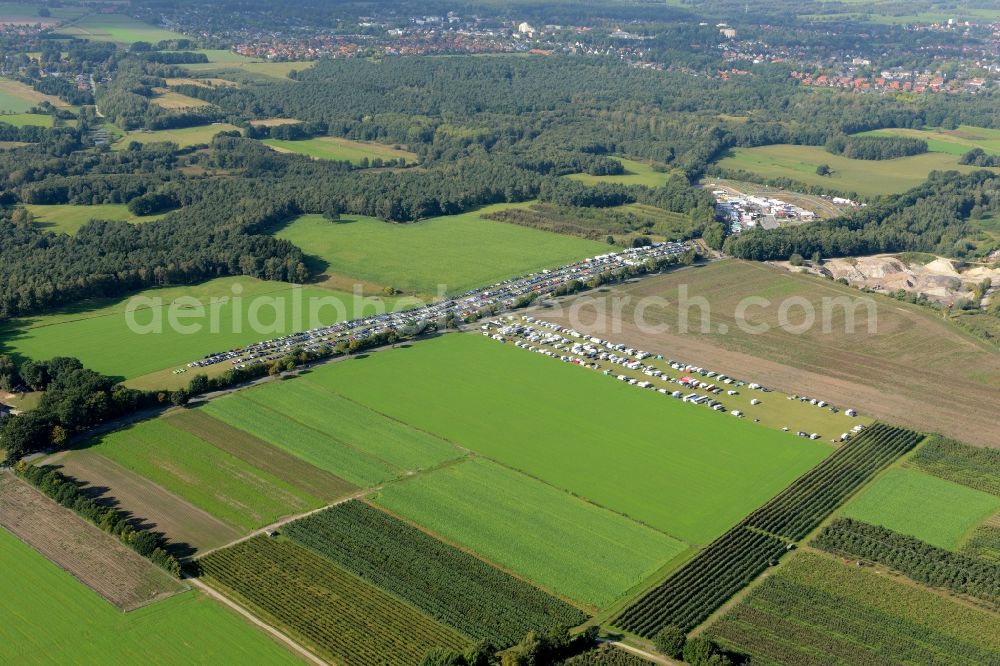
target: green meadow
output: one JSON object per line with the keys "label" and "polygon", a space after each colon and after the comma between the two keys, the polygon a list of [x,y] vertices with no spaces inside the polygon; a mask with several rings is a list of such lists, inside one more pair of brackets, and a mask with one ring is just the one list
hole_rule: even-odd
{"label": "green meadow", "polygon": [[114,144],[114,149],[124,149],[132,142],[143,144],[161,142],[171,142],[177,144],[180,148],[196,145],[209,144],[214,136],[220,132],[238,130],[235,126],[224,123],[205,125],[176,129],[149,131],[140,131],[128,133]]}
{"label": "green meadow", "polygon": [[465,454],[459,448],[433,435],[413,428],[333,393],[327,389],[308,380],[312,373],[303,377],[273,383],[211,402],[205,408],[205,412],[359,486],[370,486],[413,471],[434,466]]}
{"label": "green meadow", "polygon": [[955,550],[972,530],[1000,509],[1000,498],[968,487],[908,468],[894,468],[878,479],[842,509],[842,515],[913,536],[941,548]]}
{"label": "green meadow", "polygon": [[[206,355],[289,333],[354,318],[364,312],[373,312],[379,307],[374,299],[363,301],[348,293],[243,277],[226,277],[195,285],[146,290],[127,298],[100,300],[42,315],[13,319],[0,325],[0,352],[28,358],[45,359],[60,355],[76,356],[89,368],[109,375],[132,379],[167,369],[166,379],[173,377],[170,372]],[[159,376],[153,389],[165,386],[164,377]],[[191,373],[178,376],[186,383]],[[139,328],[130,328],[129,317]]]}
{"label": "green meadow", "polygon": [[1000,130],[964,125],[952,130],[937,128],[921,129],[895,128],[875,130],[863,133],[865,135],[888,136],[901,136],[921,139],[927,141],[929,151],[952,154],[961,156],[973,148],[981,148],[988,153],[995,154],[1000,154]]}
{"label": "green meadow", "polygon": [[832,452],[829,446],[687,404],[650,391],[642,391],[611,378],[476,335],[452,335],[316,369],[308,379],[407,424],[452,441],[538,479],[644,523],[691,544],[703,544],[713,539]]}
{"label": "green meadow", "polygon": [[30,204],[24,206],[34,217],[36,224],[50,231],[74,234],[85,224],[92,219],[121,221],[136,223],[146,222],[158,219],[163,215],[155,215],[140,217],[133,215],[125,204],[72,205],[68,204],[42,205]]}
{"label": "green meadow", "polygon": [[[832,154],[819,146],[778,144],[761,147],[733,149],[732,154],[717,163],[722,168],[743,170],[765,178],[788,178],[810,185],[870,196],[903,192],[924,182],[932,170],[956,170],[967,172],[974,169],[958,164],[958,154],[943,152],[932,152],[890,160],[858,160]],[[834,172],[829,176],[819,176],[815,169],[822,164],[828,164]]]}
{"label": "green meadow", "polygon": [[501,209],[505,203],[458,215],[438,217],[407,224],[386,223],[370,217],[349,216],[334,224],[320,215],[304,215],[280,230],[275,236],[293,242],[311,256],[317,270],[343,278],[358,280],[411,293],[437,295],[441,284],[445,293],[454,294],[491,284],[519,275],[557,266],[607,252],[605,244],[590,241],[484,219],[482,215]]}
{"label": "green meadow", "polygon": [[167,40],[186,39],[185,35],[160,28],[137,20],[123,14],[112,14],[94,13],[75,21],[69,26],[60,29],[60,32],[82,38],[97,41],[115,42],[121,44],[130,44],[140,41],[152,43]]}
{"label": "green meadow", "polygon": [[125,614],[5,530],[0,529],[0,560],[4,563],[5,573],[0,584],[0,662],[11,664],[77,664],[94,663],[122,665],[151,662],[172,663],[228,663],[289,664],[300,663],[292,654],[234,613],[195,591],[180,594]]}
{"label": "green meadow", "polygon": [[403,159],[408,163],[416,162],[416,154],[387,145],[371,142],[356,141],[335,137],[324,136],[301,140],[288,140],[266,139],[262,142],[280,152],[290,152],[309,156],[318,159],[348,161],[356,165],[366,158],[370,161],[375,159],[390,160]]}
{"label": "green meadow", "polygon": [[[27,113],[10,113],[8,114],[0,114],[0,123],[4,123],[18,127],[30,126],[49,127],[53,126],[53,119],[52,115]],[[0,98],[0,105],[5,103]],[[31,104],[28,108],[35,105]]]}
{"label": "green meadow", "polygon": [[625,167],[625,173],[620,175],[596,176],[584,173],[578,174],[572,174],[566,177],[588,184],[607,183],[614,183],[628,185],[643,185],[651,187],[663,186],[669,177],[669,173],[656,171],[649,164],[619,157],[614,157]]}
{"label": "green meadow", "polygon": [[375,502],[557,593],[595,607],[605,607],[687,547],[683,543],[657,531],[575,497],[546,484],[482,458],[475,458],[431,472],[416,479],[390,484],[373,497]]}

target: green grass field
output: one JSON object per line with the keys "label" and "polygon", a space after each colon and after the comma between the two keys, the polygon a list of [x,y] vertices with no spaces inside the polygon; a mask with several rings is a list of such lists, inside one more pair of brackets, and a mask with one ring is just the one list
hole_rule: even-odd
{"label": "green grass field", "polygon": [[[974,169],[958,164],[958,155],[941,152],[932,152],[890,160],[856,160],[829,153],[823,147],[798,145],[778,144],[753,148],[738,148],[733,150],[733,155],[722,159],[717,165],[727,169],[739,169],[767,178],[788,178],[812,185],[870,196],[902,192],[923,183],[931,170],[956,170],[967,172]],[[822,164],[830,165],[834,173],[829,176],[818,176],[815,169]]]}
{"label": "green grass field", "polygon": [[214,136],[220,132],[236,130],[235,126],[224,123],[215,124],[176,129],[128,133],[114,144],[115,149],[124,149],[132,142],[143,144],[159,142],[172,142],[183,148],[194,145],[209,144]]}
{"label": "green grass field", "polygon": [[947,664],[951,666],[975,666],[1000,662],[1000,640],[995,613],[893,578],[867,568],[810,553],[799,553],[790,558],[742,601],[707,629],[706,635],[751,658],[753,664],[780,664],[784,666],[809,666],[817,664]]}
{"label": "green grass field", "polygon": [[10,114],[0,114],[0,123],[4,123],[18,127],[30,126],[49,127],[53,127],[53,117],[50,115],[26,113],[12,113]]}
{"label": "green grass field", "polygon": [[663,185],[669,177],[669,173],[655,171],[649,164],[619,157],[614,157],[617,161],[621,162],[625,169],[625,174],[619,175],[595,176],[583,173],[579,174],[572,174],[566,177],[588,184],[607,183],[614,183],[628,185],[643,185],[651,187],[658,187]]}
{"label": "green grass field", "polygon": [[[34,115],[25,113],[45,100],[58,107],[67,107],[67,103],[55,96],[39,92],[29,85],[11,79],[0,77],[0,113],[9,114],[15,114]],[[51,126],[53,117],[45,115],[48,120],[47,126]],[[4,9],[0,8],[0,17]],[[38,123],[24,123],[28,124],[40,124]],[[0,115],[0,119],[5,117]]]}
{"label": "green grass field", "polygon": [[193,74],[207,75],[240,83],[245,82],[272,82],[276,79],[289,82],[288,74],[292,71],[302,71],[311,68],[316,61],[267,62],[249,58],[227,51],[211,51],[204,51],[209,57],[212,62],[181,65],[184,69]]}
{"label": "green grass field", "polygon": [[133,215],[124,204],[76,205],[48,205],[26,204],[25,207],[35,219],[36,224],[47,230],[61,233],[74,234],[86,223],[93,219],[123,221],[133,223],[138,223],[152,221],[160,218],[164,215],[156,215],[141,217]]}
{"label": "green grass field", "polygon": [[290,664],[299,663],[292,654],[241,618],[197,592],[184,593],[125,614],[5,530],[0,529],[0,560],[4,563],[5,573],[0,584],[0,661],[12,664],[75,664],[94,663],[127,665],[141,662]]}
{"label": "green grass field", "polygon": [[380,414],[337,395],[302,378],[267,385],[214,401],[204,407],[206,412],[235,427],[248,432],[316,466],[360,486],[370,486],[418,469],[430,467],[463,455],[461,450],[442,439],[386,418]]}
{"label": "green grass field", "polygon": [[955,550],[969,533],[990,516],[1000,510],[1000,498],[911,469],[896,468],[889,471],[841,509],[841,515],[885,527],[894,531],[910,535],[941,548]]}
{"label": "green grass field", "polygon": [[926,140],[930,151],[952,154],[961,156],[973,148],[981,148],[990,154],[1000,154],[1000,130],[966,125],[961,125],[957,129],[947,130],[940,128],[934,128],[921,130],[902,128],[894,128],[877,130],[861,133],[865,135],[890,136],[900,136],[911,137]]}
{"label": "green grass field", "polygon": [[317,269],[329,274],[395,288],[410,293],[437,295],[441,285],[448,294],[461,293],[469,289],[485,286],[518,275],[553,267],[607,252],[605,244],[483,219],[481,215],[500,209],[498,205],[459,215],[433,218],[409,224],[390,224],[371,218],[350,216],[338,223],[332,223],[319,215],[304,215],[276,233],[277,237],[291,241],[312,257]]}
{"label": "green grass field", "polygon": [[363,158],[370,160],[377,158],[384,160],[395,160],[401,158],[408,163],[416,162],[416,155],[408,151],[395,149],[391,146],[377,143],[356,141],[335,137],[324,136],[309,139],[292,141],[273,139],[266,139],[262,142],[281,152],[289,152],[306,155],[319,159],[348,161],[355,165],[360,164]]}
{"label": "green grass field", "polygon": [[479,457],[437,470],[417,479],[388,485],[374,496],[375,502],[557,593],[595,607],[605,607],[686,548],[683,543],[625,517],[589,503],[532,478]]}
{"label": "green grass field", "polygon": [[[157,388],[165,386],[168,379],[176,379],[186,383],[192,373],[173,376],[172,370],[211,353],[229,349],[283,334],[314,327],[310,310],[317,305],[315,323],[332,323],[374,311],[375,305],[363,303],[349,294],[316,288],[301,288],[282,282],[268,282],[242,276],[212,280],[198,285],[147,290],[132,297],[87,303],[50,314],[16,319],[0,324],[0,352],[35,359],[45,359],[60,355],[78,356],[88,368],[114,376],[136,379],[150,374],[150,385]],[[161,332],[137,333],[130,329],[125,313],[135,297],[134,321],[141,326],[156,330],[158,321],[163,324]],[[183,325],[202,325],[199,332],[190,334],[170,326],[172,311],[177,322]],[[206,318],[185,320],[185,315],[198,313],[195,302],[202,304]],[[301,303],[301,317],[296,318],[296,302]]]}
{"label": "green grass field", "polygon": [[73,22],[70,26],[60,29],[60,32],[82,38],[97,41],[115,42],[121,44],[130,44],[140,41],[148,42],[154,44],[160,41],[167,40],[186,39],[184,35],[157,27],[137,20],[125,15],[115,14],[91,14]]}
{"label": "green grass field", "polygon": [[246,531],[272,523],[282,516],[298,513],[321,506],[322,502],[271,474],[259,469],[181,429],[173,427],[167,419],[153,419],[103,437],[90,449],[180,496],[192,504],[236,528]]}
{"label": "green grass field", "polygon": [[683,403],[652,392],[641,391],[612,379],[476,335],[450,335],[402,349],[374,354],[368,358],[330,365],[314,371],[309,379],[412,426],[431,432],[594,502],[648,524],[691,544],[707,543],[832,452],[828,446]]}

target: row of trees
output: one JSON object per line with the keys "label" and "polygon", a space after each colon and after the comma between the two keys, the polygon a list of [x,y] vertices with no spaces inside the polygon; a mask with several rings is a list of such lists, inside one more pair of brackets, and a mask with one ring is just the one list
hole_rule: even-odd
{"label": "row of trees", "polygon": [[892,568],[921,583],[976,597],[994,605],[1000,604],[1000,564],[978,559],[933,546],[914,537],[897,533],[885,528],[846,518],[839,518],[825,528],[813,542],[814,546],[839,554],[876,562]]}

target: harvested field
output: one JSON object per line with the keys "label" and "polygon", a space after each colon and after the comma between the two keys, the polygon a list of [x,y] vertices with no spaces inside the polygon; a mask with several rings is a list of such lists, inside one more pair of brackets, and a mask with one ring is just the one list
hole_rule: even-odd
{"label": "harvested field", "polygon": [[164,417],[173,427],[183,430],[294,486],[313,496],[329,501],[345,496],[356,490],[357,486],[326,471],[313,466],[290,454],[199,410],[186,410],[171,413]]}
{"label": "harvested field", "polygon": [[[844,307],[832,308],[830,333],[821,332],[823,298],[863,298],[867,295],[825,279],[784,272],[769,266],[731,260],[646,279],[598,293],[563,300],[558,308],[538,309],[534,315],[599,336],[604,336],[673,358],[737,376],[789,393],[806,394],[916,429],[937,432],[978,445],[1000,447],[1000,429],[995,427],[995,415],[1000,412],[1000,349],[979,340],[939,318],[936,312],[876,295],[871,297],[877,312],[877,331],[868,333],[865,307],[858,307],[855,333],[845,333]],[[810,302],[816,309],[816,325],[797,335],[779,327],[778,312],[782,300],[792,297]],[[710,307],[710,332],[701,332],[701,309],[696,305],[689,308],[689,332],[679,335],[679,287],[686,285],[688,303],[701,296]],[[769,299],[770,306],[751,306],[746,312],[745,325],[767,324],[771,330],[758,335],[740,329],[735,314],[741,300],[753,296]],[[611,314],[614,297],[628,297],[618,316],[595,317],[594,298]],[[637,308],[644,297],[659,297],[670,302],[651,302],[636,319]],[[795,325],[803,321],[802,308],[796,305],[787,317]],[[569,307],[579,299],[590,299],[591,305],[579,308],[575,319]],[[664,323],[670,327],[665,331],[650,328]]]}
{"label": "harvested field", "polygon": [[9,473],[2,473],[0,477],[0,524],[116,606],[127,611],[182,591],[187,588],[150,562],[119,542],[117,538],[96,527]]}
{"label": "harvested field", "polygon": [[240,537],[238,531],[178,496],[92,451],[81,451],[45,462],[57,465],[61,472],[85,483],[92,488],[94,496],[105,498],[133,516],[134,522],[164,533],[171,543],[171,549],[178,557],[221,546]]}

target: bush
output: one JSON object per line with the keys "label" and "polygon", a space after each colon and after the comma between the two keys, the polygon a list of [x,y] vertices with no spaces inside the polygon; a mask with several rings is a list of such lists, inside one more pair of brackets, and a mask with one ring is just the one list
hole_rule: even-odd
{"label": "bush", "polygon": [[672,625],[668,625],[662,629],[654,636],[653,640],[654,644],[659,651],[666,656],[673,658],[679,658],[683,655],[686,642],[686,635],[679,627]]}

